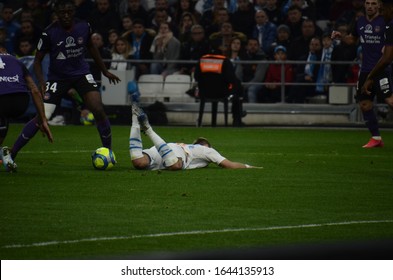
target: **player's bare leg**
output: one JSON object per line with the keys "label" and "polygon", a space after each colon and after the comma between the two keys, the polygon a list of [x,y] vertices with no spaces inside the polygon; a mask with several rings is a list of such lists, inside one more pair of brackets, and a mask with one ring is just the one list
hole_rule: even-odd
{"label": "player's bare leg", "polygon": [[363,148],[368,148],[383,147],[384,145],[382,138],[380,134],[378,121],[375,113],[373,107],[373,102],[369,100],[363,100],[358,103],[362,112],[365,123],[372,136],[368,143],[364,145],[363,144]]}
{"label": "player's bare leg", "polygon": [[144,111],[135,104],[132,104],[132,110],[134,115],[136,116],[141,128],[144,132],[151,140],[159,153],[164,162],[165,167],[170,170],[176,170],[181,169],[182,163],[178,164],[179,160],[173,151],[161,137],[153,130],[148,121],[148,118]]}
{"label": "player's bare leg", "polygon": [[93,114],[96,121],[96,125],[100,136],[103,147],[110,149],[112,149],[112,141],[111,128],[109,120],[104,110],[104,109],[100,93],[97,91],[89,91],[84,96],[84,100],[87,107]]}

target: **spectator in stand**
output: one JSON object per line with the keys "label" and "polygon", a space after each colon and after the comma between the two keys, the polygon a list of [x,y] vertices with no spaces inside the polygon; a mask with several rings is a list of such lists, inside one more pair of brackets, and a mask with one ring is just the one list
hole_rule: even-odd
{"label": "spectator in stand", "polygon": [[236,63],[241,60],[242,53],[242,43],[240,39],[236,37],[233,37],[230,43],[230,48],[228,54],[227,52],[227,56],[233,65],[234,70],[236,76],[239,81],[243,81],[243,69],[242,64]]}
{"label": "spectator in stand", "polygon": [[224,55],[225,55],[229,52],[231,40],[235,37],[239,38],[242,42],[242,43],[246,43],[247,38],[246,35],[240,32],[236,32],[234,31],[231,23],[230,22],[226,22],[221,25],[221,28],[219,32],[214,33],[209,36],[209,42],[212,48],[216,53],[220,53]]}
{"label": "spectator in stand", "polygon": [[270,21],[271,22],[275,24],[277,26],[281,24],[282,20],[282,15],[280,10],[279,5],[277,0],[267,0],[266,3],[266,4],[264,9]]}
{"label": "spectator in stand", "polygon": [[34,20],[33,16],[32,11],[28,10],[22,10],[19,15],[19,20],[18,18],[19,23],[23,21],[24,20],[30,20],[34,22]]}
{"label": "spectator in stand", "polygon": [[120,34],[118,30],[116,29],[110,29],[108,32],[107,40],[106,40],[107,42],[105,46],[111,51],[113,51],[115,43],[115,42],[120,36]]}
{"label": "spectator in stand", "polygon": [[179,39],[180,43],[183,43],[189,41],[191,38],[191,28],[195,23],[196,25],[196,21],[194,17],[191,13],[187,12],[185,12],[182,17],[178,30],[178,34],[177,38]]}
{"label": "spectator in stand", "polygon": [[249,38],[246,45],[246,50],[242,60],[249,61],[256,61],[252,64],[243,64],[243,82],[246,83],[244,87],[246,95],[248,102],[253,103],[258,102],[258,97],[260,92],[262,88],[262,83],[265,77],[266,71],[268,67],[266,63],[259,63],[267,58],[260,49],[259,43],[257,39],[253,38]]}
{"label": "spectator in stand", "polygon": [[[336,45],[332,53],[332,61],[352,61],[356,58],[357,50],[356,38],[353,36],[349,36],[349,28],[347,24],[339,24],[335,30],[341,33],[341,38],[336,38]],[[350,73],[349,68],[351,66],[344,64],[332,64],[332,78],[334,83],[345,83],[348,78],[348,74]]]}
{"label": "spectator in stand", "polygon": [[317,33],[317,28],[314,21],[307,19],[305,19],[302,23],[302,29],[301,27],[302,32],[301,36],[298,37],[293,39],[290,46],[290,50],[288,53],[288,59],[291,60],[298,60],[303,57],[307,55],[308,51],[308,47],[310,43],[311,38],[322,35],[320,30],[319,28]]}
{"label": "spectator in stand", "polygon": [[169,15],[166,9],[155,9],[154,11],[153,18],[149,23],[149,28],[155,30],[153,31],[157,32],[159,31],[159,27],[161,23],[169,23],[167,24],[171,27],[172,33],[174,29],[172,19]]}
{"label": "spectator in stand", "polygon": [[214,21],[210,22],[211,23],[206,24],[206,19],[203,19],[202,17],[201,23],[205,28],[207,36],[209,36],[214,33],[217,32],[221,31],[220,30],[221,25],[226,22],[231,22],[229,13],[227,9],[225,8],[219,8],[215,13],[215,17]]}
{"label": "spectator in stand", "polygon": [[266,8],[267,4],[267,0],[255,0],[254,7],[255,11],[261,10]]}
{"label": "spectator in stand", "polygon": [[196,12],[194,6],[194,2],[191,0],[179,0],[176,5],[174,14],[173,19],[174,23],[177,25],[179,25],[181,21],[182,17],[182,16],[185,12],[190,13],[192,14],[195,19],[196,23],[198,23],[200,19],[200,14]]}
{"label": "spectator in stand", "polygon": [[[130,45],[132,50],[132,59],[141,60],[147,60],[152,59],[152,54],[150,51],[151,46],[155,36],[155,31],[145,28],[144,21],[140,19],[135,19],[133,25],[132,32],[128,32],[122,35],[126,38]],[[147,62],[136,63],[136,79],[138,79],[140,75],[144,74],[148,74],[150,71],[150,66]]]}
{"label": "spectator in stand", "polygon": [[[183,43],[181,47],[181,55],[180,60],[198,60],[204,55],[209,53],[211,48],[209,43],[205,36],[204,30],[201,25],[197,24],[192,26],[191,31],[191,37],[190,41]],[[195,69],[195,64],[184,64],[181,68],[180,73],[185,74],[192,74]]]}
{"label": "spectator in stand", "polygon": [[133,20],[138,19],[143,20],[143,24],[144,26],[147,24],[148,14],[147,12],[141,4],[141,0],[122,0],[119,5],[119,14],[122,18],[125,15],[129,15]]}
{"label": "spectator in stand", "polygon": [[15,42],[15,47],[16,49],[19,44],[20,40],[23,38],[28,38],[32,45],[36,46],[39,40],[42,31],[36,26],[34,24],[32,20],[23,20],[21,23],[21,27],[20,29],[15,36],[14,40]]}
{"label": "spectator in stand", "polygon": [[327,96],[329,87],[330,86],[325,84],[327,83],[331,83],[332,81],[332,70],[331,66],[332,65],[327,62],[331,62],[332,53],[334,48],[333,41],[329,33],[325,33],[322,38],[322,49],[321,62],[325,62],[326,63],[320,65],[317,77],[316,84],[317,82],[316,89],[316,94],[319,95],[323,95]]}
{"label": "spectator in stand", "polygon": [[237,0],[238,8],[236,12],[232,15],[232,19],[233,25],[234,30],[244,33],[248,38],[252,37],[252,31],[255,24],[255,20],[254,18],[255,12],[253,7],[249,0]]}
{"label": "spectator in stand", "polygon": [[20,24],[15,20],[13,15],[14,11],[14,10],[11,5],[9,5],[5,4],[2,9],[1,13],[0,26],[4,27],[6,34],[4,45],[7,50],[8,54],[14,54],[14,50],[15,46],[14,43],[15,37],[18,32],[20,29]]}
{"label": "spectator in stand", "polygon": [[213,0],[213,5],[212,9],[205,11],[202,15],[200,22],[201,25],[204,26],[206,35],[208,38],[212,33],[217,32],[218,32],[222,23],[226,22],[231,21],[228,10],[227,9],[225,5],[225,0]]}
{"label": "spectator in stand", "polygon": [[174,13],[172,8],[169,3],[168,0],[155,0],[155,4],[154,7],[149,10],[148,11],[148,18],[151,23],[156,16],[156,12],[159,11],[165,10],[167,14],[168,19],[167,22],[172,22],[173,14]]}
{"label": "spectator in stand", "polygon": [[95,3],[91,0],[75,0],[76,10],[75,17],[80,19],[83,20],[87,20],[90,18],[90,14],[95,8]]}
{"label": "spectator in stand", "polygon": [[132,31],[133,21],[131,17],[132,16],[126,15],[122,17],[122,28],[120,32],[121,35],[127,32]]}
{"label": "spectator in stand", "polygon": [[33,45],[29,39],[30,38],[21,38],[18,40],[18,44],[16,47],[15,51],[15,55],[18,59],[19,58],[27,56],[34,56],[35,54],[35,45]]}
{"label": "spectator in stand", "polygon": [[297,38],[298,37],[302,35],[302,26],[303,18],[301,9],[297,6],[293,5],[291,6],[290,6],[288,11],[287,16],[285,23],[290,29],[291,33],[291,39]]}
{"label": "spectator in stand", "polygon": [[[282,83],[282,64],[270,64],[266,74],[265,83],[270,83],[272,84],[267,84],[262,88],[261,97],[263,103],[274,103],[281,102],[281,96],[282,84],[273,84],[276,83]],[[274,60],[282,62],[282,61],[286,61],[287,57],[287,48],[281,45],[278,45],[274,50]],[[288,64],[284,64],[284,83],[289,83],[293,82],[294,75],[292,65]],[[285,86],[285,92],[287,92],[290,86]]]}
{"label": "spectator in stand", "polygon": [[298,6],[301,9],[303,17],[316,21],[316,11],[315,4],[312,2],[314,1],[306,0],[290,0],[292,5]]}
{"label": "spectator in stand", "polygon": [[[332,2],[329,8],[329,14],[328,18],[333,25],[335,25],[337,20],[342,14],[342,13],[351,9],[352,9],[352,5],[351,0],[332,0]],[[323,1],[327,1],[325,0],[320,0]]]}
{"label": "spectator in stand", "polygon": [[253,29],[252,37],[257,38],[259,42],[262,51],[266,54],[267,54],[272,43],[274,42],[277,35],[277,28],[275,24],[269,21],[269,19],[265,11],[264,10],[260,10],[255,12],[255,20],[256,24]]}
{"label": "spectator in stand", "polygon": [[132,66],[130,62],[126,61],[127,60],[131,59],[131,48],[128,42],[125,38],[121,37],[119,37],[115,42],[114,49],[112,52],[112,60],[111,64],[110,69],[115,70],[125,71],[126,70],[130,70]]}
{"label": "spectator in stand", "polygon": [[363,55],[362,48],[360,45],[357,49],[357,54],[356,58],[353,63],[350,67],[349,74],[346,81],[348,83],[352,83],[356,84],[358,82],[360,67],[361,69],[361,63],[363,59]]}
{"label": "spectator in stand", "polygon": [[284,46],[287,50],[289,49],[291,44],[290,35],[290,31],[289,27],[284,24],[281,25],[277,27],[277,36],[275,42],[271,45],[268,53],[268,57],[271,59],[274,59],[274,49],[279,45]]}
{"label": "spectator in stand", "polygon": [[[109,0],[96,0],[96,7],[91,13],[89,18],[89,22],[93,31],[101,34],[105,40],[108,38],[108,34],[110,29],[121,30],[121,20],[118,14],[115,10],[111,5]],[[104,42],[107,44],[109,41]]]}
{"label": "spectator in stand", "polygon": [[39,2],[43,2],[42,1],[36,0],[25,0],[22,9],[25,10],[30,11],[33,18],[34,24],[40,29],[44,29],[49,23],[49,15],[47,10],[44,6],[44,5]]}
{"label": "spectator in stand", "polygon": [[[104,41],[102,35],[98,33],[92,33],[91,38],[93,45],[97,48],[106,68],[109,69],[110,67],[110,60],[112,59],[112,55],[110,50],[108,48],[104,47]],[[101,87],[101,71],[97,64],[93,61],[90,60],[94,60],[93,59],[90,54],[91,53],[87,53],[86,56],[90,61],[89,62],[90,71],[93,76],[94,79],[99,87]]]}
{"label": "spectator in stand", "polygon": [[[311,39],[309,46],[309,51],[307,55],[299,59],[311,63],[303,64],[299,65],[295,73],[295,83],[315,83],[319,69],[319,64],[314,63],[320,61],[321,57],[321,53],[322,45],[320,37],[315,37]],[[303,86],[295,86],[291,87],[287,100],[288,103],[305,103],[306,97],[310,97],[315,95],[315,85],[305,85]]]}
{"label": "spectator in stand", "polygon": [[357,17],[357,14],[359,11],[363,13],[364,9],[364,0],[352,0],[351,3],[352,7],[349,9],[342,11],[338,18],[335,21],[336,24],[340,24],[344,23],[349,24],[352,22],[355,22],[355,18]]}
{"label": "spectator in stand", "polygon": [[[169,61],[174,60],[178,60],[180,56],[180,43],[178,39],[174,36],[170,28],[168,23],[164,22],[160,24],[158,33],[154,39],[150,50],[153,55],[153,60],[164,60]],[[151,74],[161,74],[165,76],[172,74],[178,70],[178,67],[176,63],[162,61],[164,62],[155,62],[151,63],[150,70]]]}
{"label": "spectator in stand", "polygon": [[231,63],[236,77],[235,86],[234,84],[235,91],[232,97],[232,104],[233,126],[242,126],[243,124],[241,118],[245,116],[246,112],[243,112],[244,89],[242,85],[243,75],[243,71],[242,64],[236,63],[241,60],[242,52],[243,54],[242,46],[242,42],[238,37],[233,37],[230,44],[230,49],[227,56]]}

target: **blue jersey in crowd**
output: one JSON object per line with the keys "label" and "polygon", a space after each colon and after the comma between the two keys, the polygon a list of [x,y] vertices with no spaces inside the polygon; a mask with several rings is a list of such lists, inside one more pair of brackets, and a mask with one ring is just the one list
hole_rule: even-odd
{"label": "blue jersey in crowd", "polygon": [[86,22],[78,20],[75,20],[72,28],[70,31],[66,31],[58,22],[55,22],[45,29],[45,30],[42,34],[37,47],[38,51],[44,52],[50,54],[50,63],[48,77],[49,80],[63,80],[85,75],[90,73],[89,66],[85,60],[85,56],[87,49],[87,44],[90,39],[91,31],[90,25]]}
{"label": "blue jersey in crowd", "polygon": [[28,90],[25,79],[25,75],[29,75],[29,72],[23,63],[13,56],[8,54],[0,54],[0,95],[14,93],[28,92]]}
{"label": "blue jersey in crowd", "polygon": [[363,57],[361,68],[361,72],[370,72],[376,64],[382,55],[382,49],[385,43],[385,33],[386,25],[383,17],[379,16],[372,20],[373,21],[369,21],[363,16],[358,19],[356,29],[357,35],[359,38],[362,47]]}

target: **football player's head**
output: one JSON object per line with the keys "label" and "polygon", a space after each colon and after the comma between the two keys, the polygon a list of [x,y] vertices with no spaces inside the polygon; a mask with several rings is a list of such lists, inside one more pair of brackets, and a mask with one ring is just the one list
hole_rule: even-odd
{"label": "football player's head", "polygon": [[210,142],[205,138],[203,137],[199,137],[195,140],[194,140],[193,144],[195,145],[197,144],[208,147],[210,148],[211,146]]}
{"label": "football player's head", "polygon": [[74,1],[70,0],[58,0],[55,4],[54,9],[57,16],[59,22],[63,27],[68,28],[72,26],[74,16],[75,12],[75,6]]}

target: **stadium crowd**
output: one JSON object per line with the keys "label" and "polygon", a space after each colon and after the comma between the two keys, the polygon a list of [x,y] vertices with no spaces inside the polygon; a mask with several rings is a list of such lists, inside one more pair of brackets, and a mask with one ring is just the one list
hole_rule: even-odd
{"label": "stadium crowd", "polygon": [[[88,21],[94,33],[103,58],[112,58],[111,69],[126,70],[136,66],[136,79],[139,75],[150,73],[166,75],[177,73],[193,75],[194,65],[185,63],[165,63],[166,60],[198,60],[202,55],[212,52],[227,56],[234,62],[243,60],[248,62],[237,69],[237,76],[244,85],[246,102],[281,102],[280,92],[273,84],[281,81],[278,68],[272,65],[257,63],[261,61],[341,61],[356,62],[361,52],[355,40],[331,40],[327,34],[331,34],[332,30],[339,30],[343,35],[347,34],[353,29],[358,17],[364,14],[364,0],[94,0],[75,0],[76,7],[76,17]],[[2,0],[0,4],[1,11],[0,28],[0,42],[6,45],[8,52],[19,57],[34,55],[39,36],[46,26],[56,19],[53,10],[53,0]],[[286,102],[304,103],[309,96],[327,94],[328,88],[325,83],[353,83],[357,76],[357,64],[309,64],[293,63],[285,66],[286,82],[304,82],[314,84],[301,91],[295,88],[286,91]],[[125,60],[155,60],[150,63],[129,63]]]}

